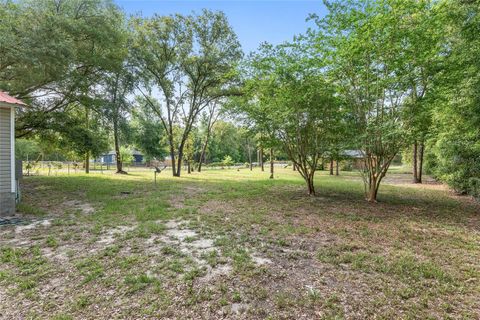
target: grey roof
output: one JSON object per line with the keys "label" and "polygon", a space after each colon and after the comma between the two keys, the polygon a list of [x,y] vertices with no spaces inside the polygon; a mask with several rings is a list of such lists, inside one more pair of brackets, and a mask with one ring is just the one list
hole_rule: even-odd
{"label": "grey roof", "polygon": [[344,156],[352,158],[363,158],[364,156],[364,154],[362,150],[344,150],[343,153]]}

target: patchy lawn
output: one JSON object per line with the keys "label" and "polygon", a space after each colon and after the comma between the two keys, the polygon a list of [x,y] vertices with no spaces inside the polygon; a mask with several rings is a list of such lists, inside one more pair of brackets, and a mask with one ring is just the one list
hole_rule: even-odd
{"label": "patchy lawn", "polygon": [[412,185],[408,175],[392,173],[380,191],[380,203],[374,205],[363,201],[363,186],[355,173],[342,172],[339,177],[318,173],[316,186],[319,196],[308,198],[302,180],[289,169],[277,170],[275,180],[268,180],[269,172],[238,170],[212,170],[173,179],[167,171],[161,173],[155,187],[152,172],[133,172],[127,176],[105,173],[28,177],[24,179],[24,203],[19,207],[30,224],[0,226],[0,317],[7,319],[47,318],[56,319],[168,318],[213,319],[235,318],[248,319],[480,319],[480,207],[471,200],[451,194],[446,188],[431,181],[422,186]]}

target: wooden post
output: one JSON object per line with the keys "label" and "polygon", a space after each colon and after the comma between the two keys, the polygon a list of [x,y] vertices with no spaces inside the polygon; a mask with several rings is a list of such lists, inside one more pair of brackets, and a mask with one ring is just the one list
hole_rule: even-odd
{"label": "wooden post", "polygon": [[273,152],[273,148],[270,148],[270,179],[274,179],[274,165]]}

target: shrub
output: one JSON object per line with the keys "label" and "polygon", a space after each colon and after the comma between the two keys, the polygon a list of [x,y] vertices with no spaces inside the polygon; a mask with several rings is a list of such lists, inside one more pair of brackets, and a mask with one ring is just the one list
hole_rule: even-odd
{"label": "shrub", "polygon": [[232,158],[228,155],[227,156],[226,155],[222,161],[222,164],[225,166],[230,166],[234,165],[234,162]]}

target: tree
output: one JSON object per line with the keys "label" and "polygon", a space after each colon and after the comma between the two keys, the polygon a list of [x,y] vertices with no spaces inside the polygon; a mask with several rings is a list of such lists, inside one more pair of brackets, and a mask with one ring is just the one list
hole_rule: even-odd
{"label": "tree", "polygon": [[385,176],[392,161],[401,148],[407,143],[405,125],[401,116],[404,105],[410,94],[411,86],[406,85],[403,65],[406,61],[402,51],[402,47],[406,38],[403,33],[409,26],[408,22],[399,26],[398,21],[409,21],[409,12],[402,1],[391,0],[377,1],[364,0],[359,2],[343,1],[327,2],[329,13],[324,19],[317,19],[318,31],[309,33],[315,37],[315,48],[320,56],[325,56],[329,61],[327,70],[337,86],[336,90],[348,107],[354,121],[355,139],[354,144],[364,153],[364,168],[363,173],[366,199],[371,202],[376,202],[379,188],[382,180]]}
{"label": "tree", "polygon": [[147,160],[163,160],[168,153],[167,150],[167,142],[165,138],[165,134],[164,129],[156,115],[150,113],[150,108],[143,99],[139,98],[136,103],[136,105],[132,110],[131,116],[132,118],[129,124],[132,142],[145,156]]}
{"label": "tree", "polygon": [[[152,110],[160,119],[165,130],[169,144],[173,176],[180,176],[185,144],[192,129],[202,111],[212,102],[228,94],[228,90],[235,82],[235,64],[241,57],[240,46],[236,36],[223,13],[204,10],[201,15],[192,15],[184,16],[178,15],[165,17],[155,16],[150,19],[135,19],[133,23],[134,36],[133,55],[136,60],[137,71],[145,78],[145,87],[148,92],[142,91]],[[174,129],[175,124],[183,129],[179,145],[174,144]],[[161,103],[155,103],[150,94],[153,88],[160,92],[162,97]]]}
{"label": "tree", "polygon": [[73,105],[82,108],[78,103],[83,95],[87,94],[97,81],[101,70],[109,70],[119,63],[118,55],[124,41],[119,31],[124,17],[115,5],[107,0],[88,0],[66,1],[45,0],[33,1],[26,0],[14,1],[1,0],[0,5],[0,15],[3,19],[0,28],[0,89],[27,102],[32,107],[19,112],[16,125],[17,137],[24,136],[38,130],[47,129],[51,113],[69,108]]}
{"label": "tree", "polygon": [[198,172],[201,172],[202,163],[205,161],[205,157],[209,140],[210,138],[212,129],[221,114],[219,104],[217,101],[213,101],[208,107],[205,118],[206,118],[205,125],[204,141],[202,145],[198,166]]}
{"label": "tree", "polygon": [[[133,150],[130,148],[123,146],[119,150],[121,162],[122,160],[124,164],[128,164],[133,162],[134,161]],[[118,158],[116,160],[118,163]]]}
{"label": "tree", "polygon": [[37,142],[33,140],[21,139],[17,139],[15,143],[15,155],[17,159],[24,160],[28,161],[33,159],[37,159],[41,153],[41,151],[40,147]]}
{"label": "tree", "polygon": [[403,19],[398,19],[397,26],[402,43],[400,54],[402,58],[401,63],[395,69],[407,90],[408,97],[405,101],[404,112],[402,116],[412,146],[411,150],[413,154],[412,158],[413,178],[413,183],[422,183],[423,166],[426,143],[432,129],[432,112],[436,91],[436,76],[441,70],[442,53],[445,40],[445,22],[440,11],[441,7],[430,1],[414,1],[396,4],[394,17],[403,17]]}
{"label": "tree", "polygon": [[116,173],[121,174],[127,174],[123,169],[124,160],[122,157],[120,141],[120,127],[126,123],[126,117],[131,108],[131,104],[128,100],[128,95],[133,93],[135,80],[131,74],[124,70],[118,70],[114,72],[105,74],[103,82],[103,89],[100,94],[100,98],[104,102],[102,106],[101,111],[107,121],[113,132],[114,146],[116,157],[116,165],[117,169]]}
{"label": "tree", "polygon": [[433,174],[453,188],[456,192],[480,197],[480,62],[478,58],[480,54],[480,3],[473,1],[461,1],[457,2],[448,2],[439,8],[444,24],[447,28],[442,29],[447,36],[442,54],[442,71],[437,76],[437,93],[432,112],[435,129],[428,142],[432,149],[430,165]]}
{"label": "tree", "polygon": [[206,157],[209,161],[218,162],[228,155],[236,162],[247,162],[243,148],[243,139],[241,135],[241,127],[232,123],[221,120],[218,120],[212,128],[210,141],[207,147]]}
{"label": "tree", "polygon": [[74,159],[78,159],[85,156],[88,152],[91,156],[96,157],[108,150],[108,135],[99,117],[91,117],[89,126],[85,126],[85,115],[78,105],[73,105],[68,107],[62,112],[52,112],[48,121],[48,129],[42,130],[37,134],[39,139],[42,143],[42,148],[44,153],[61,153],[65,157],[70,156],[74,153]]}
{"label": "tree", "polygon": [[253,136],[252,131],[247,129],[248,128],[240,128],[240,132],[239,132],[243,142],[243,147],[246,157],[247,161],[248,160],[250,172],[251,171],[253,170],[253,166],[252,153],[254,150],[254,146],[255,144],[253,140]]}
{"label": "tree", "polygon": [[262,137],[269,137],[271,178],[273,178],[273,148],[276,144],[283,150],[293,162],[306,183],[309,195],[315,195],[314,176],[318,163],[328,150],[330,143],[328,139],[338,120],[338,104],[334,96],[333,87],[324,76],[322,70],[315,65],[318,61],[309,57],[302,42],[297,41],[291,44],[274,47],[265,44],[257,54],[252,57],[250,62],[251,78],[247,81],[246,95],[247,101],[238,104],[241,109],[261,132],[269,132]]}

